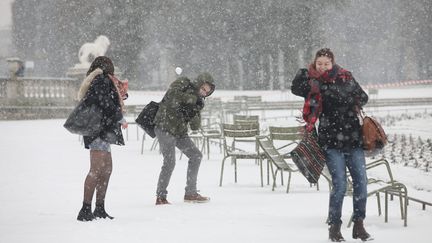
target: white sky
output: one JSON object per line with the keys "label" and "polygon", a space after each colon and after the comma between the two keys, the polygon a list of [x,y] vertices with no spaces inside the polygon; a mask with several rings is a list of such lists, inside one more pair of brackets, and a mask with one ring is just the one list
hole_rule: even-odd
{"label": "white sky", "polygon": [[11,26],[12,19],[11,14],[11,3],[15,0],[0,0],[0,29],[7,28]]}

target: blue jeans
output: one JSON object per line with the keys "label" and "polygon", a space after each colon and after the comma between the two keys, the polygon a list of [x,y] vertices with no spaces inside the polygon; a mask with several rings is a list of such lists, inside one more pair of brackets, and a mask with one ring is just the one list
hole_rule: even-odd
{"label": "blue jeans", "polygon": [[359,148],[344,150],[334,149],[326,149],[326,163],[332,178],[333,187],[330,196],[328,224],[342,224],[341,217],[343,202],[347,187],[347,181],[346,168],[348,168],[352,179],[353,187],[353,208],[354,212],[353,217],[353,221],[365,219],[367,196],[367,178],[365,164],[365,158],[363,150]]}

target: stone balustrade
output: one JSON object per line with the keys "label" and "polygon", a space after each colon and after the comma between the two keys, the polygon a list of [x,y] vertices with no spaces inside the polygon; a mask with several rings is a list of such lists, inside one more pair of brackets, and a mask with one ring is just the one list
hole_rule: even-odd
{"label": "stone balustrade", "polygon": [[54,78],[32,77],[21,77],[16,78],[0,78],[0,106],[20,106],[24,105],[29,106],[70,106],[74,105],[78,88],[81,82],[76,79],[70,78]]}

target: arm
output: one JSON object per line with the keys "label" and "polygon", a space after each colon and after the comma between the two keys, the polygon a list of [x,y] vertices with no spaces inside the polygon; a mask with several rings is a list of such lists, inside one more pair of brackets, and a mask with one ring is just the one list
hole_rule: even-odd
{"label": "arm", "polygon": [[306,98],[311,88],[308,82],[308,73],[307,69],[300,69],[297,73],[292,83],[291,89],[292,93],[298,96],[301,96]]}
{"label": "arm", "polygon": [[197,130],[201,127],[201,116],[199,111],[192,119],[189,124],[190,124],[191,131],[192,130],[194,131]]}
{"label": "arm", "polygon": [[355,104],[357,104],[361,107],[363,107],[368,101],[368,96],[366,93],[356,81],[353,77],[354,86],[355,86],[354,90]]}

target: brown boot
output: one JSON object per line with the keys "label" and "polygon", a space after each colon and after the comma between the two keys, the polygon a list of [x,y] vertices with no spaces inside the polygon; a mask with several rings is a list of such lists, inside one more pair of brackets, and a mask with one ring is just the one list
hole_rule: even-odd
{"label": "brown boot", "polygon": [[156,203],[154,204],[159,205],[172,204],[170,203],[169,203],[165,197],[157,197],[156,199]]}
{"label": "brown boot", "polygon": [[329,228],[329,239],[333,242],[340,242],[345,241],[345,240],[342,235],[340,231],[341,227],[341,224],[331,224]]}
{"label": "brown boot", "polygon": [[359,238],[363,241],[366,241],[374,239],[369,235],[371,234],[367,233],[365,229],[363,224],[363,220],[357,220],[353,222],[355,223],[354,224],[352,233],[352,237],[355,239]]}
{"label": "brown boot", "polygon": [[205,197],[201,195],[198,193],[193,193],[195,194],[186,195],[184,196],[184,200],[185,202],[198,203],[206,203],[210,201],[210,199],[209,197]]}

